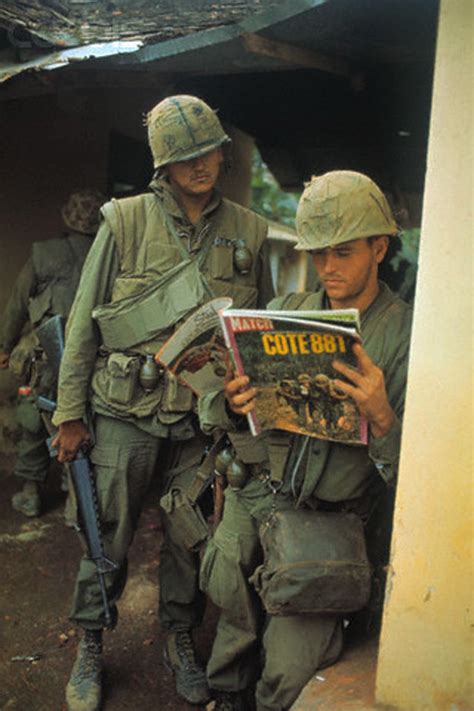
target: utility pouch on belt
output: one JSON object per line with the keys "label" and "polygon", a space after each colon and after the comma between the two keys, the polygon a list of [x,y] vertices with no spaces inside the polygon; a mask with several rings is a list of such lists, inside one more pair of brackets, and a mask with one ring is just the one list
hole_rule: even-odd
{"label": "utility pouch on belt", "polygon": [[164,376],[164,392],[160,407],[161,411],[165,413],[177,413],[188,412],[192,409],[193,395],[191,390],[179,383],[175,375],[167,371]]}
{"label": "utility pouch on belt", "polygon": [[355,514],[349,513],[291,510],[276,512],[268,523],[261,526],[260,538],[264,551],[264,563],[257,568],[251,579],[261,598],[267,612],[273,615],[352,613],[364,607],[369,599],[371,583],[371,568],[367,557],[362,522]]}
{"label": "utility pouch on belt", "polygon": [[197,503],[192,501],[185,491],[171,488],[166,495],[160,499],[160,504],[167,517],[167,523],[169,535],[173,541],[181,543],[187,550],[193,551],[197,551],[202,543],[209,537],[209,528]]}
{"label": "utility pouch on belt", "polygon": [[138,344],[144,343],[154,338],[161,332],[172,326],[209,298],[197,261],[184,260],[137,294],[97,307],[92,314],[100,329],[103,344],[109,350],[127,350]]}
{"label": "utility pouch on belt", "polygon": [[138,386],[137,378],[140,365],[139,359],[135,356],[131,356],[121,353],[113,353],[109,355],[107,363],[107,369],[110,376],[109,381],[108,396],[110,401],[119,405],[130,405],[133,400],[135,391]]}

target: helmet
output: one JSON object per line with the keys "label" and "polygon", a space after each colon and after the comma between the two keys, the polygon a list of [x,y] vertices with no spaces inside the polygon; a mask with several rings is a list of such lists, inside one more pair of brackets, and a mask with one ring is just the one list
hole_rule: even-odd
{"label": "helmet", "polygon": [[100,215],[99,210],[102,204],[106,203],[106,198],[99,191],[92,189],[82,189],[72,193],[61,211],[64,222],[67,227],[74,231],[86,234],[93,234],[97,231],[100,221]]}
{"label": "helmet", "polygon": [[368,177],[360,173],[349,171],[333,171],[320,176],[314,176],[306,186],[299,203],[296,218],[298,240],[295,249],[300,250],[322,249],[356,239],[379,235],[398,235],[398,229],[386,198],[376,184]]}
{"label": "helmet", "polygon": [[305,373],[301,374],[300,373],[297,377],[297,381],[300,382],[311,382],[311,377],[309,374]]}
{"label": "helmet", "polygon": [[183,161],[200,156],[226,143],[230,143],[231,139],[224,131],[216,114],[206,103],[197,97],[186,95],[177,95],[166,98],[156,105],[147,115],[148,139],[153,156],[155,170],[170,163]]}
{"label": "helmet", "polygon": [[328,376],[322,373],[321,373],[314,375],[314,382],[316,386],[320,389],[324,390],[328,388],[329,386],[330,380]]}

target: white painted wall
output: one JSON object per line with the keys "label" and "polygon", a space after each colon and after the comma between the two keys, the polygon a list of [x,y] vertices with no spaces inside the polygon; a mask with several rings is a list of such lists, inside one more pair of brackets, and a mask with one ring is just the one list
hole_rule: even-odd
{"label": "white painted wall", "polygon": [[473,0],[441,0],[441,4],[418,279],[401,462],[392,545],[392,555],[377,673],[377,702],[408,711],[462,711],[474,708],[472,653],[472,428],[473,423],[472,218],[472,88],[473,84],[472,29]]}

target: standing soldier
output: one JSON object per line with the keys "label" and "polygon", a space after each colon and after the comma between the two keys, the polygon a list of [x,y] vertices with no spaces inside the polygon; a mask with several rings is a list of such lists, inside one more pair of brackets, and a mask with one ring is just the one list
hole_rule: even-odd
{"label": "standing soldier", "polygon": [[[41,509],[41,488],[46,480],[50,458],[45,441],[48,435],[37,407],[35,396],[38,392],[55,401],[56,395],[56,379],[45,364],[34,357],[39,355],[35,329],[44,321],[54,315],[68,316],[79,281],[81,270],[99,223],[99,207],[106,199],[96,190],[86,189],[73,192],[62,209],[62,217],[67,230],[61,238],[34,242],[31,255],[18,276],[4,313],[0,338],[0,369],[10,368],[21,381],[20,394],[17,410],[17,419],[22,431],[17,447],[17,455],[14,472],[24,482],[22,490],[12,497],[12,508],[29,517],[39,516]],[[30,382],[34,385],[35,395],[31,392]]]}
{"label": "standing soldier", "polygon": [[[160,476],[164,477],[163,452],[173,445],[173,467],[168,473],[162,502],[166,532],[160,560],[160,621],[168,633],[164,657],[175,674],[178,694],[194,704],[209,698],[205,672],[197,662],[191,632],[202,620],[204,599],[198,588],[199,545],[207,535],[193,505],[183,506],[207,441],[199,431],[194,396],[171,375],[154,369],[154,355],[184,317],[213,296],[231,296],[236,307],[264,306],[272,291],[265,241],[268,225],[252,212],[221,197],[215,188],[230,140],[212,109],[197,97],[181,95],[163,99],[148,115],[148,135],[156,171],[149,193],[108,203],[102,208],[103,220],[86,265],[68,324],[66,347],[60,375],[58,407],[53,421],[60,427],[57,442],[60,461],[71,461],[78,449],[91,440],[83,420],[89,407],[93,413],[95,442],[90,455],[94,467],[104,539],[105,554],[120,564],[117,572],[107,575],[107,591],[114,617],[126,581],[127,557],[145,495],[157,462]],[[80,563],[71,616],[85,631],[65,694],[70,711],[92,711],[100,706],[101,692],[103,611],[94,563],[85,556]],[[183,511],[188,511],[185,527],[179,524]]]}
{"label": "standing soldier", "polygon": [[[353,399],[370,427],[368,445],[364,447],[313,439],[298,467],[300,450],[290,451],[290,434],[274,430],[255,438],[241,431],[256,394],[245,375],[228,381],[224,393],[209,394],[199,403],[203,431],[212,432],[219,420],[251,475],[240,489],[228,486],[223,518],[205,551],[201,572],[202,587],[222,610],[208,668],[208,680],[216,702],[215,711],[245,711],[245,693],[253,682],[259,659],[265,660],[256,688],[257,711],[283,711],[289,709],[316,670],[335,661],[342,651],[342,613],[354,612],[365,604],[369,587],[369,568],[358,561],[357,568],[367,572],[356,589],[352,583],[354,574],[341,534],[342,524],[354,547],[364,551],[362,523],[366,523],[384,481],[393,486],[396,480],[405,390],[411,318],[411,309],[378,278],[378,270],[397,227],[383,193],[367,176],[349,171],[335,171],[313,179],[304,191],[297,212],[298,249],[310,252],[323,287],[319,292],[276,299],[268,308],[292,309],[357,308],[360,312],[364,346],[354,345],[358,370],[334,360],[337,388]],[[347,571],[341,583],[335,581],[328,557],[333,558],[342,576]],[[278,540],[274,537],[285,520],[293,523]],[[256,594],[257,589],[267,612],[266,624],[262,624],[263,607]],[[291,530],[300,532],[288,550]],[[347,377],[347,381],[337,380],[337,373]],[[316,524],[325,533],[315,533]],[[291,578],[292,568],[299,572]]]}

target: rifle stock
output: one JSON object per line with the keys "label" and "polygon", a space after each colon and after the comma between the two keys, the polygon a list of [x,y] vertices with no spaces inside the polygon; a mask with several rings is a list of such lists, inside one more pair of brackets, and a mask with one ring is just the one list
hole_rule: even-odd
{"label": "rifle stock", "polygon": [[[96,565],[104,611],[106,627],[112,626],[112,619],[106,589],[104,575],[119,568],[118,564],[105,556],[102,541],[97,495],[94,478],[89,459],[83,452],[79,451],[73,461],[66,466],[73,484],[78,506],[81,526],[79,528],[86,540],[88,555]],[[38,339],[46,355],[50,366],[58,377],[61,359],[64,351],[64,317],[55,316],[42,324],[37,330]],[[50,425],[47,430],[51,433],[51,425],[50,418],[56,407],[56,403],[48,398],[38,395],[37,400],[38,408],[44,413],[48,413]],[[49,456],[57,457],[57,452],[48,440]]]}

